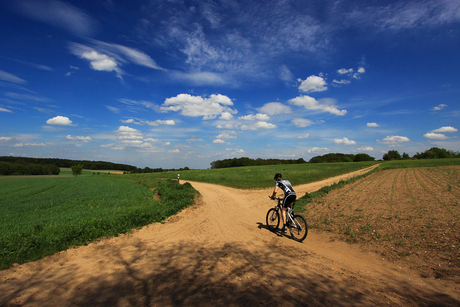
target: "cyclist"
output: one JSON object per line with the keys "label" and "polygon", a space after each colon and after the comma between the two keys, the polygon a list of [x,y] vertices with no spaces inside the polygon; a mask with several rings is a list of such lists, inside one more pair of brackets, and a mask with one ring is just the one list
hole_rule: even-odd
{"label": "cyclist", "polygon": [[272,195],[270,198],[273,199],[275,198],[278,188],[282,189],[284,193],[284,197],[282,207],[282,215],[281,213],[283,224],[282,231],[286,231],[287,230],[286,221],[286,213],[288,206],[290,206],[296,199],[296,194],[291,184],[288,180],[283,180],[282,178],[282,174],[278,173],[274,175],[274,180],[276,180],[276,184]]}

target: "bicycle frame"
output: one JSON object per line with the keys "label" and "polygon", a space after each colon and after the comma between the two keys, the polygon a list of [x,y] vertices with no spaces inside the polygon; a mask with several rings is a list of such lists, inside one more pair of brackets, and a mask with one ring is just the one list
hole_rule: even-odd
{"label": "bicycle frame", "polygon": [[[293,217],[295,213],[293,209],[295,204],[295,200],[292,204],[292,206],[287,208],[286,213],[286,222],[291,224],[293,228],[301,228],[301,226],[297,221],[293,219]],[[274,199],[278,200],[278,202],[274,209],[277,210],[281,213],[283,208],[282,205],[283,198],[278,197]]]}

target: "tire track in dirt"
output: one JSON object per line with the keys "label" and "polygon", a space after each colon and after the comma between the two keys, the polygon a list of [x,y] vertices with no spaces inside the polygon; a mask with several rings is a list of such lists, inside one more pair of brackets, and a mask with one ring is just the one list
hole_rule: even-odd
{"label": "tire track in dirt", "polygon": [[[383,260],[376,254],[364,251],[356,246],[332,240],[328,234],[311,230],[304,243],[295,242],[283,234],[268,231],[265,226],[265,214],[274,203],[267,198],[272,190],[243,191],[209,184],[191,182],[202,196],[200,203],[184,210],[164,223],[152,224],[130,234],[101,240],[82,247],[68,250],[35,262],[22,265],[0,272],[0,305],[9,306],[237,306],[245,305],[288,306],[327,306],[334,305],[373,306],[377,305],[410,306],[424,305],[455,306],[460,304],[460,292],[457,285],[446,281],[420,278],[417,273],[406,268]],[[312,192],[339,179],[337,176],[330,181],[295,187],[298,193]]]}

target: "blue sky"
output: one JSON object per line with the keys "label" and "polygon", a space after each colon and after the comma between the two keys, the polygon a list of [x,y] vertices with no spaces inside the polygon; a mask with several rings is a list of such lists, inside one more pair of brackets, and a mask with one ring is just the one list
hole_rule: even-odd
{"label": "blue sky", "polygon": [[297,159],[332,153],[366,153],[378,159],[391,149],[414,155],[435,146],[456,151],[460,150],[459,128],[460,118],[460,6],[459,0],[409,1],[326,1],[240,1],[236,0],[168,1],[72,1],[17,0],[0,2],[0,155],[98,160],[157,168],[209,168],[212,161],[236,157]]}

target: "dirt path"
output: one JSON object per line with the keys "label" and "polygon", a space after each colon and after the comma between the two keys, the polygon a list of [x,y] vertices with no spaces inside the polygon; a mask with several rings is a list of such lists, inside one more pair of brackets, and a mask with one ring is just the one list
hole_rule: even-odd
{"label": "dirt path", "polygon": [[[152,224],[132,234],[103,240],[86,246],[65,251],[42,260],[14,267],[0,273],[0,306],[227,306],[329,306],[333,305],[374,306],[418,306],[422,305],[453,306],[460,305],[459,285],[440,280],[424,279],[408,269],[383,260],[377,255],[361,251],[357,246],[331,240],[326,234],[311,230],[304,243],[298,243],[281,234],[268,231],[265,226],[265,214],[274,203],[267,198],[271,190],[244,191],[203,183],[191,183],[202,195],[201,203],[186,209],[163,224]],[[337,177],[318,183],[295,187],[299,195],[316,190],[342,178]]]}

